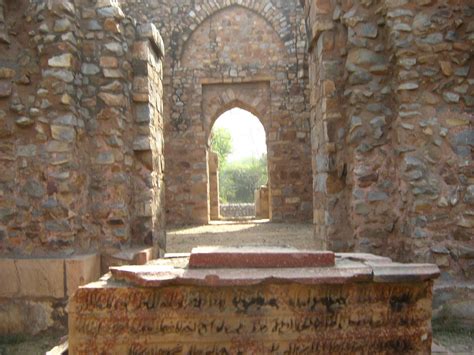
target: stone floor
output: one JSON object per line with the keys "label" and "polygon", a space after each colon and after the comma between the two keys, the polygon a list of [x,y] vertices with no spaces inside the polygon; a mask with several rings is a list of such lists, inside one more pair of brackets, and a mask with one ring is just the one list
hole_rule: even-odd
{"label": "stone floor", "polygon": [[223,221],[213,222],[209,225],[190,227],[173,228],[167,231],[167,253],[189,253],[193,247],[200,246],[220,245],[223,246],[289,246],[301,249],[314,249],[313,230],[312,224],[295,224],[271,223],[267,220],[250,220],[248,221]]}

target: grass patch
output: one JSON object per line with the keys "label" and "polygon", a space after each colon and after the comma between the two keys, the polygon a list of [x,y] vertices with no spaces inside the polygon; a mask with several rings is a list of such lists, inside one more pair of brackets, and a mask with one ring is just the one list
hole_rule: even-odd
{"label": "grass patch", "polygon": [[0,336],[0,345],[14,345],[22,343],[26,341],[27,341],[27,337],[24,335],[10,335],[8,336]]}

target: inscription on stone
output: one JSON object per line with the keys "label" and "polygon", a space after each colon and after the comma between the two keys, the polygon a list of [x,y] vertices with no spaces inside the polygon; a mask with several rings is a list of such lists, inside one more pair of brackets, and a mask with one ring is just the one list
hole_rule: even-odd
{"label": "inscription on stone", "polygon": [[123,354],[274,354],[352,353],[366,349],[368,343],[373,351],[393,353],[420,352],[431,339],[430,323],[431,311],[431,282],[417,284],[361,284],[339,285],[270,285],[254,287],[231,287],[213,288],[184,286],[160,288],[113,287],[109,288],[85,288],[78,291],[71,304],[70,317],[70,348],[73,354],[100,353]]}

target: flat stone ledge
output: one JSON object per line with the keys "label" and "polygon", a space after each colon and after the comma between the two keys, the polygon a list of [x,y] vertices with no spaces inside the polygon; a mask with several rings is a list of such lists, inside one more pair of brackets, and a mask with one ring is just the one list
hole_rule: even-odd
{"label": "flat stone ledge", "polygon": [[[433,279],[439,276],[439,270],[436,265],[426,264],[404,264],[394,263],[384,258],[369,254],[338,254],[334,266],[285,267],[255,267],[250,256],[243,260],[238,260],[239,256],[244,258],[242,251],[247,249],[237,248],[237,254],[234,248],[199,248],[193,250],[189,258],[184,255],[173,259],[161,259],[148,265],[115,267],[110,268],[113,280],[126,282],[143,287],[182,286],[248,286],[269,283],[296,283],[313,285],[318,284],[341,284],[355,282],[393,283],[400,282],[420,282]],[[261,256],[262,250],[254,253],[255,261],[263,265],[262,258],[267,258],[272,262],[280,261],[278,252],[282,253],[281,249],[277,248],[272,255]],[[288,255],[295,249],[286,249]],[[212,255],[213,250],[218,252]]]}
{"label": "flat stone ledge", "polygon": [[131,284],[143,287],[184,286],[252,286],[272,282],[308,284],[340,284],[352,282],[372,281],[372,271],[370,267],[355,263],[350,263],[329,268],[274,268],[264,269],[260,268],[234,269],[182,269],[171,266],[151,265],[115,267],[111,268],[113,280],[130,282]]}

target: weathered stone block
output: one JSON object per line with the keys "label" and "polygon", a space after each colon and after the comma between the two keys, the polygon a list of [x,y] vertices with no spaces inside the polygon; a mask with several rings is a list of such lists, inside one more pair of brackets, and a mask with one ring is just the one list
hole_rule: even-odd
{"label": "weathered stone block", "polygon": [[71,297],[76,290],[81,286],[89,283],[98,280],[101,274],[100,259],[101,259],[99,254],[94,254],[90,255],[76,256],[65,259],[66,286],[67,292],[67,296]]}
{"label": "weathered stone block", "polygon": [[25,297],[41,297],[62,298],[65,296],[64,271],[64,259],[50,259],[15,259],[14,262],[16,269],[16,279],[19,286],[19,291],[18,296]]}
{"label": "weathered stone block", "polygon": [[[0,298],[9,298],[16,297],[19,293],[20,289],[20,285],[18,277],[17,270],[14,259],[6,259],[0,258],[0,283],[3,287],[0,287]],[[0,334],[2,334],[1,330]]]}
{"label": "weathered stone block", "polygon": [[[398,265],[391,276],[381,282],[372,279],[373,270],[384,270],[391,267],[390,259],[361,254],[339,254],[334,267],[276,268],[264,269],[226,268],[196,269],[173,265],[173,260],[162,260],[153,265],[112,268],[112,278],[92,284],[78,290],[70,302],[69,331],[70,352],[81,354],[92,351],[101,352],[105,350],[118,354],[124,354],[137,351],[148,352],[178,351],[183,352],[204,352],[211,351],[253,353],[309,353],[404,352],[408,349],[417,353],[429,353],[431,346],[431,310],[432,280],[439,272],[436,266],[407,265],[403,271]],[[178,264],[187,265],[187,257]],[[411,274],[410,267],[415,269]]]}

